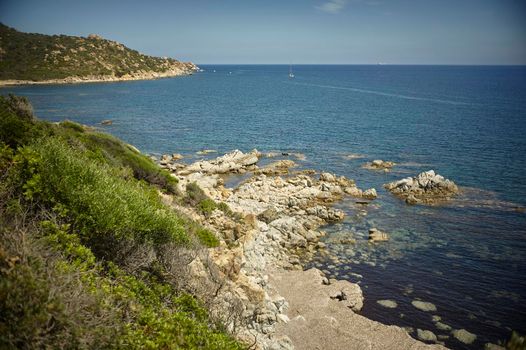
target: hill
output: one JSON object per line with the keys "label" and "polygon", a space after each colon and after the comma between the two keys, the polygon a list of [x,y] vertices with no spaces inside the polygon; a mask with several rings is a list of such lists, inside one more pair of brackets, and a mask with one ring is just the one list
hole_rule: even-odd
{"label": "hill", "polygon": [[3,83],[60,82],[107,81],[149,79],[190,74],[198,69],[194,64],[181,62],[174,59],[149,56],[129,48],[118,42],[106,39],[94,34],[84,37],[61,35],[48,35],[32,33],[23,33],[0,23],[0,79]]}

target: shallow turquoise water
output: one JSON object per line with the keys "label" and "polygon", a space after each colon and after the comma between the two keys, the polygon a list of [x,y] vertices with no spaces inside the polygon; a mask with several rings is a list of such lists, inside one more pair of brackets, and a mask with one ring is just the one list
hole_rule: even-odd
{"label": "shallow turquoise water", "polygon": [[[193,154],[204,148],[226,152],[235,148],[246,150],[301,152],[308,158],[300,166],[334,172],[355,179],[361,188],[375,187],[380,194],[375,206],[360,208],[352,202],[339,204],[349,215],[343,224],[327,228],[333,234],[345,233],[358,238],[357,246],[329,245],[330,250],[341,257],[328,271],[332,274],[361,283],[367,300],[363,312],[366,316],[385,322],[440,332],[431,321],[431,314],[418,311],[409,303],[416,298],[433,302],[444,322],[456,328],[464,328],[478,335],[477,341],[470,347],[449,338],[445,343],[452,348],[480,348],[484,342],[504,340],[513,328],[526,333],[526,214],[513,208],[526,206],[526,67],[371,66],[294,66],[296,79],[287,79],[288,66],[204,66],[205,72],[175,79],[97,84],[13,87],[0,89],[0,93],[12,92],[30,97],[40,118],[51,120],[69,119],[96,126],[105,118],[115,121],[106,130],[137,146],[144,152]],[[433,168],[465,189],[461,201],[442,207],[407,206],[383,190],[381,184]],[[389,174],[360,169],[363,162],[378,158],[402,164]],[[374,247],[367,245],[365,233],[373,226],[389,232],[392,241]],[[385,309],[375,302],[379,299],[392,299],[398,302],[398,309]],[[312,264],[330,265],[319,256]],[[364,156],[357,159],[346,158],[351,154]]]}

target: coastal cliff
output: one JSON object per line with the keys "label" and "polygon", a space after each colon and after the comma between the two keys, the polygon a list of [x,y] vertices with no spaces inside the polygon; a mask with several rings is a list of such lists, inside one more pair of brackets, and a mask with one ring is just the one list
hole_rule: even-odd
{"label": "coastal cliff", "polygon": [[195,64],[188,62],[181,62],[175,59],[149,56],[129,48],[118,42],[106,39],[94,34],[84,37],[61,35],[48,35],[32,33],[23,33],[0,23],[0,85],[58,83],[72,83],[153,79],[191,74],[199,69]]}

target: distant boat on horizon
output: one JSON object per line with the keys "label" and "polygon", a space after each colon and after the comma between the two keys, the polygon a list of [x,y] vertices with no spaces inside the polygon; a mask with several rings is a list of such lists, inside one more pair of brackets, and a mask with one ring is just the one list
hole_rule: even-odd
{"label": "distant boat on horizon", "polygon": [[294,78],[295,76],[293,73],[292,69],[292,65],[289,65],[289,78]]}

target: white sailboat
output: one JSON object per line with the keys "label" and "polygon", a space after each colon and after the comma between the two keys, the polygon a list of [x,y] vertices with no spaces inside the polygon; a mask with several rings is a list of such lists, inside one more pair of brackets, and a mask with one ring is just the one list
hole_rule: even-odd
{"label": "white sailboat", "polygon": [[289,65],[289,78],[294,78],[295,76],[292,71],[292,65]]}

